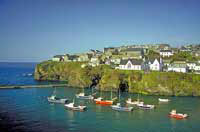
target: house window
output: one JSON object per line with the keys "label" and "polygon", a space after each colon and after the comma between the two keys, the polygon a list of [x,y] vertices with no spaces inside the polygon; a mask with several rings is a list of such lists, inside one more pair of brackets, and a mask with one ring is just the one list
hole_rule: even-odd
{"label": "house window", "polygon": [[131,69],[131,65],[132,64],[128,63],[128,69]]}

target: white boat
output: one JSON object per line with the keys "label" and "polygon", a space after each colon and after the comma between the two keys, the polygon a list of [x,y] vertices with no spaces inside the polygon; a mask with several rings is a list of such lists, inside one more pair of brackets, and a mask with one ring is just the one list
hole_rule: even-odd
{"label": "white boat", "polygon": [[80,94],[76,94],[76,97],[80,99],[86,99],[93,100],[95,98],[91,95],[86,96],[85,93],[78,93]]}
{"label": "white boat", "polygon": [[136,105],[138,106],[138,107],[142,109],[151,109],[155,108],[155,105],[151,105],[142,103],[140,103]]}
{"label": "white boat", "polygon": [[60,98],[56,97],[56,88],[53,93],[54,94],[49,97],[47,97],[47,100],[52,103],[65,103],[69,100],[66,98]]}
{"label": "white boat", "polygon": [[158,100],[161,102],[169,102],[171,100],[167,99],[163,99],[159,98]]}
{"label": "white boat", "polygon": [[49,97],[47,97],[47,98],[49,102],[54,103],[65,103],[69,100],[64,98],[64,99],[59,98],[54,95],[53,95]]}
{"label": "white boat", "polygon": [[75,106],[74,103],[74,101],[71,103],[63,105],[68,109],[78,111],[82,111],[86,110],[87,107],[82,105]]}
{"label": "white boat", "polygon": [[143,102],[138,100],[136,101],[132,101],[131,97],[130,99],[129,97],[127,101],[126,99],[126,103],[132,105],[136,105],[141,103],[145,103]]}
{"label": "white boat", "polygon": [[110,107],[114,110],[119,111],[124,111],[129,112],[133,110],[133,107],[126,106],[126,107],[121,106],[120,101],[120,90],[119,92],[119,102],[115,105],[113,105]]}
{"label": "white boat", "polygon": [[133,107],[122,107],[120,103],[115,104],[117,105],[113,105],[110,107],[114,110],[120,111],[124,111],[129,112],[133,110]]}

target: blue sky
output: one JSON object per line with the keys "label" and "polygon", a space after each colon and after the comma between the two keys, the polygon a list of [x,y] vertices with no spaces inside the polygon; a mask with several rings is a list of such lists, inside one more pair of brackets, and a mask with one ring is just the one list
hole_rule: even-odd
{"label": "blue sky", "polygon": [[118,46],[123,44],[168,43],[174,46],[180,46],[181,44],[196,43],[200,43],[200,15],[199,0],[0,0],[0,61],[40,61],[48,59],[56,54],[72,53],[76,53],[88,51],[90,49],[101,49],[106,46]]}

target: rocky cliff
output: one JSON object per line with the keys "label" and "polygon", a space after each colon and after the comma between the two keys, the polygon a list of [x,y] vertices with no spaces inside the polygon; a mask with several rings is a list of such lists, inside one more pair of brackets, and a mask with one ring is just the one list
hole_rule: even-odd
{"label": "rocky cliff", "polygon": [[67,81],[68,84],[75,87],[88,87],[96,85],[100,90],[108,91],[112,89],[116,91],[119,89],[133,93],[140,93],[150,95],[162,95],[185,96],[200,96],[200,75],[169,72],[153,72],[133,71],[118,70],[112,69],[108,65],[103,65],[96,67],[92,67],[88,66],[81,68],[82,63],[74,62],[57,62],[48,61],[40,63],[36,66],[35,71],[35,80],[56,80]]}

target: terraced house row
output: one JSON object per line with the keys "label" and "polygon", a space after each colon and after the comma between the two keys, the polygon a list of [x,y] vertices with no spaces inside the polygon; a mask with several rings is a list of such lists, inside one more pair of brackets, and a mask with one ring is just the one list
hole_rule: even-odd
{"label": "terraced house row", "polygon": [[116,47],[107,47],[102,50],[104,51],[96,50],[91,50],[85,53],[73,54],[74,55],[67,54],[61,55],[57,55],[52,58],[52,61],[61,62],[85,62],[84,66],[88,65],[93,67],[104,64],[109,65],[114,68],[116,69],[125,70],[136,70],[153,71],[176,72],[180,72],[184,73],[191,72],[196,73],[200,73],[200,45],[195,45],[183,46],[180,48],[174,48],[167,44],[159,44],[155,45],[132,45]]}

